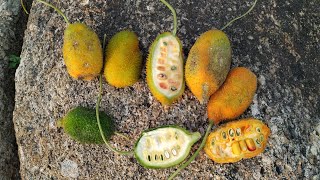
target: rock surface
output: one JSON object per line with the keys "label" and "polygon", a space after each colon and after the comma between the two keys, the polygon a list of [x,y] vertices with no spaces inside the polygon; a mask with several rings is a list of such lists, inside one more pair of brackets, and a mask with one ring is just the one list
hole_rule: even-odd
{"label": "rock surface", "polygon": [[11,56],[19,56],[21,50],[23,33],[21,33],[23,28],[21,27],[23,19],[21,15],[20,5],[19,1],[13,0],[0,0],[0,179],[15,179],[19,178],[19,162],[17,150],[17,147],[12,119],[12,114],[14,107],[14,97],[15,93],[14,86],[14,82],[15,68],[9,67],[9,60]]}
{"label": "rock surface", "polygon": [[[178,179],[283,179],[319,179],[320,154],[320,118],[319,51],[319,7],[316,0],[306,2],[298,0],[288,1],[272,0],[270,1],[259,1],[253,12],[243,19],[236,22],[225,30],[231,40],[233,50],[232,67],[243,66],[250,68],[259,78],[258,89],[251,107],[240,117],[254,117],[263,120],[272,130],[266,151],[257,157],[232,164],[215,164],[202,151],[196,160],[180,173]],[[30,15],[22,53],[22,61],[16,73],[16,102],[14,114],[14,120],[21,165],[21,176],[25,179],[64,179],[68,178],[87,179],[166,179],[176,168],[154,170],[146,169],[139,165],[133,157],[114,154],[103,145],[82,145],[70,139],[56,124],[57,120],[72,108],[80,105],[94,108],[98,89],[98,81],[85,82],[71,79],[66,71],[62,55],[63,32],[66,26],[64,19],[51,9],[34,2]],[[179,124],[192,131],[199,131],[203,134],[207,126],[206,107],[199,104],[188,88],[179,101],[166,110],[153,98],[148,89],[143,70],[141,80],[130,88],[117,89],[104,82],[101,109],[114,117],[119,131],[134,139],[128,143],[117,137],[112,139],[112,145],[125,150],[130,150],[141,132],[145,129],[170,124]],[[136,32],[140,38],[140,44],[146,58],[148,48],[158,34],[172,29],[172,17],[170,11],[159,2],[150,0],[142,1],[102,1],[94,0],[92,1],[53,1],[67,16],[71,22],[81,21],[93,28],[102,40],[104,32],[109,40],[116,32],[125,29],[130,29]],[[178,35],[183,43],[186,56],[193,43],[200,34],[212,28],[220,28],[229,21],[247,10],[252,2],[234,1],[190,1],[174,0],[169,2],[176,8],[178,16]]]}

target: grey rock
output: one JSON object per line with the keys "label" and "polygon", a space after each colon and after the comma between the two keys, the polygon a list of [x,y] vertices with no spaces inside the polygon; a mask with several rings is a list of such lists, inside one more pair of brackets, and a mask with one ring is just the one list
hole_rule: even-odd
{"label": "grey rock", "polygon": [[[251,117],[263,120],[272,130],[266,150],[256,157],[231,164],[218,164],[211,161],[202,151],[195,161],[179,174],[179,179],[306,179],[319,178],[319,135],[318,128],[320,120],[319,96],[320,92],[319,77],[319,8],[316,0],[306,2],[298,0],[288,1],[272,0],[270,1],[259,1],[254,11],[225,30],[232,43],[233,54],[232,67],[243,66],[250,68],[259,78],[259,85],[253,104],[240,118]],[[72,140],[56,125],[56,121],[72,108],[80,105],[94,108],[98,89],[98,81],[85,82],[73,79],[67,74],[62,55],[63,33],[66,25],[62,18],[50,8],[38,3],[34,3],[30,15],[22,53],[22,61],[16,73],[16,89],[14,121],[21,165],[21,176],[25,179],[64,179],[68,178],[87,179],[166,179],[176,168],[154,170],[142,168],[133,157],[114,154],[103,145],[82,145]],[[121,89],[117,89],[104,82],[101,109],[114,117],[119,131],[136,140],[144,129],[170,124],[179,124],[193,131],[204,132],[207,126],[206,107],[198,102],[188,89],[179,101],[166,110],[153,98],[146,84],[144,68],[140,81],[131,87]],[[159,33],[172,30],[172,19],[170,11],[158,1],[125,0],[107,1],[56,1],[52,2],[64,11],[71,22],[83,22],[95,29],[101,40],[105,32],[108,40],[117,32],[124,29],[130,29],[136,32],[140,38],[140,44],[146,59],[148,47]],[[200,34],[212,28],[219,28],[248,9],[251,3],[240,1],[207,1],[175,0],[170,2],[178,13],[178,35],[183,43],[186,57],[192,45]],[[132,149],[134,142],[127,142],[115,136],[111,141],[112,145],[124,150]]]}
{"label": "grey rock", "polygon": [[16,142],[15,135],[12,118],[12,114],[14,107],[14,96],[15,92],[14,87],[14,74],[15,70],[9,68],[9,59],[10,55],[14,55],[19,56],[22,44],[22,40],[18,41],[20,36],[16,34],[20,26],[19,20],[20,16],[20,2],[15,0],[0,0],[0,179],[19,179],[19,162]]}

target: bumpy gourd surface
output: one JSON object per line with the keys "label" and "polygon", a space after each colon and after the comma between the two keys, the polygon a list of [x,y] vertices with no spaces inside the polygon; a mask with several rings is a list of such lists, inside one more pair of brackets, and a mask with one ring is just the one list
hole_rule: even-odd
{"label": "bumpy gourd surface", "polygon": [[201,103],[206,103],[211,95],[219,88],[224,81],[229,71],[231,62],[231,49],[229,40],[225,33],[219,30],[209,30],[200,36],[192,47],[190,51],[186,62],[185,71],[186,82],[188,87]]}
{"label": "bumpy gourd surface", "polygon": [[[58,120],[58,125],[62,127],[67,134],[73,139],[81,143],[96,144],[100,144],[104,143],[100,133],[96,118],[96,113],[95,109],[91,109],[83,107],[76,107],[68,112],[59,122]],[[108,140],[114,133],[115,128],[113,120],[103,112],[99,113],[101,125],[105,136]]]}
{"label": "bumpy gourd surface", "polygon": [[102,49],[99,38],[94,31],[84,24],[80,23],[69,24],[64,33],[63,55],[67,70],[70,75],[71,76],[76,79],[91,80],[97,76],[98,76],[102,68],[103,64],[103,60]]}
{"label": "bumpy gourd surface", "polygon": [[159,35],[150,48],[150,52],[147,63],[147,82],[151,92],[163,105],[169,105],[175,101],[179,97],[183,94],[185,86],[183,76],[183,60],[182,49],[180,41],[177,37],[167,32]]}
{"label": "bumpy gourd surface", "polygon": [[208,138],[204,149],[207,155],[214,161],[218,163],[229,163],[236,162],[244,158],[250,158],[256,156],[262,152],[263,152],[266,146],[268,137],[270,133],[270,130],[262,121],[251,118],[249,119],[245,119],[228,123],[220,127],[210,134]]}
{"label": "bumpy gourd surface", "polygon": [[173,166],[183,161],[188,155],[191,147],[194,143],[200,139],[201,136],[199,132],[191,133],[184,129],[177,127],[172,126],[170,127],[162,127],[146,132],[144,132],[137,142],[135,146],[135,156],[140,164],[145,167],[152,168],[164,168]]}
{"label": "bumpy gourd surface", "polygon": [[221,121],[229,119],[233,119],[241,115],[249,106],[252,102],[255,93],[257,88],[257,79],[254,73],[253,73],[248,69],[242,67],[238,67],[231,70],[227,77],[225,82],[218,91],[211,96],[207,106],[208,118],[214,121],[216,125]]}
{"label": "bumpy gourd surface", "polygon": [[112,37],[107,47],[106,52],[106,60],[104,72],[105,77],[108,83],[114,86],[119,88],[129,86],[133,84],[138,81],[141,73],[142,63],[142,56],[139,47],[139,43],[138,38],[134,32],[128,31],[121,31]]}

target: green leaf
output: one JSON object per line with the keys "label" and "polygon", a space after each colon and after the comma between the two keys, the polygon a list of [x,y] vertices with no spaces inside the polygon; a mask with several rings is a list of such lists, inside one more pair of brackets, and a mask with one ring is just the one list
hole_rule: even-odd
{"label": "green leaf", "polygon": [[15,69],[19,66],[21,58],[19,56],[13,55],[9,55],[9,68]]}

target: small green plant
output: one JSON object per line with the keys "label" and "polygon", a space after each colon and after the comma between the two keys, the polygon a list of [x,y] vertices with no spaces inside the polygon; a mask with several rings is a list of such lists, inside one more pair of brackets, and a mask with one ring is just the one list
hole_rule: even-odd
{"label": "small green plant", "polygon": [[9,55],[9,68],[15,69],[19,66],[21,58],[19,56],[13,55]]}

